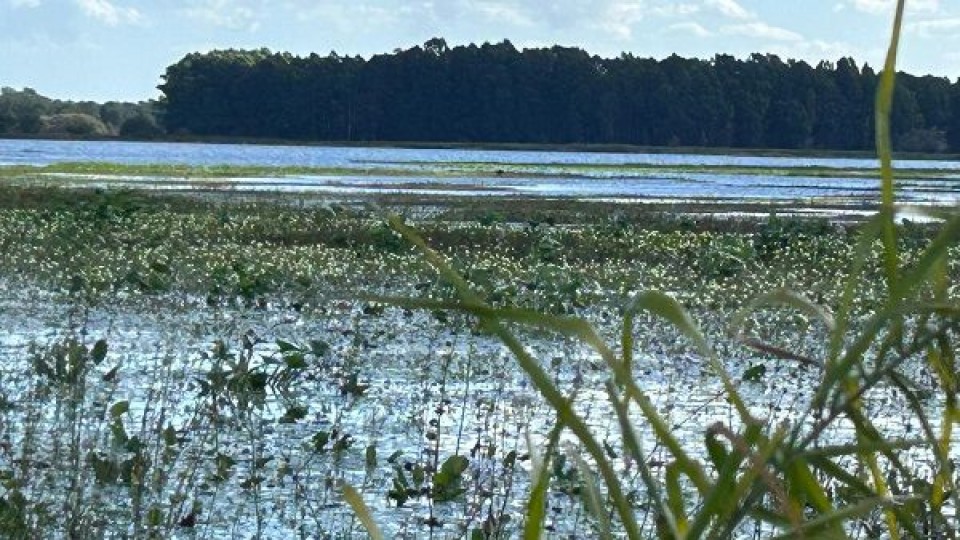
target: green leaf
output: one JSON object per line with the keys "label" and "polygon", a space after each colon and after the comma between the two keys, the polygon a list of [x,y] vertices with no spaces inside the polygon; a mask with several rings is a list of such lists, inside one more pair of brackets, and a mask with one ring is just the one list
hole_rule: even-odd
{"label": "green leaf", "polygon": [[433,486],[432,495],[435,502],[445,502],[453,500],[465,493],[466,489],[461,487],[462,476],[469,466],[469,460],[462,456],[455,455],[447,458],[441,466],[439,471],[433,475]]}
{"label": "green leaf", "polygon": [[527,441],[529,451],[533,461],[533,469],[531,473],[533,484],[526,507],[526,519],[523,532],[523,538],[539,540],[543,535],[547,501],[547,494],[550,481],[550,456],[554,454],[563,428],[562,424],[557,424],[551,431],[547,442],[547,446],[541,461],[528,434]]}
{"label": "green leaf", "polygon": [[330,345],[326,341],[318,340],[311,340],[309,343],[311,351],[314,355],[318,357],[326,355],[330,350]]}
{"label": "green leaf", "polygon": [[303,354],[297,352],[284,355],[284,362],[287,369],[296,370],[300,370],[304,369],[308,367],[308,365]]}
{"label": "green leaf", "polygon": [[167,428],[163,432],[163,438],[165,446],[173,446],[179,443],[176,430],[174,429],[172,425],[168,424]]}
{"label": "green leaf", "polygon": [[107,354],[108,350],[108,345],[106,340],[102,339],[97,341],[94,345],[91,353],[91,357],[95,365],[102,362],[105,358]]}
{"label": "green leaf", "polygon": [[283,416],[277,421],[280,423],[284,423],[286,424],[293,423],[306,417],[308,411],[307,407],[296,405],[292,405],[287,410]]}
{"label": "green leaf", "polygon": [[326,446],[330,440],[330,433],[326,431],[319,431],[313,436],[311,440],[313,448],[315,452],[322,453],[327,450]]}
{"label": "green leaf", "polygon": [[276,344],[280,353],[286,353],[294,351],[298,351],[301,349],[292,343],[282,340],[276,340]]}
{"label": "green leaf", "polygon": [[118,419],[116,419],[110,424],[110,428],[113,439],[113,446],[119,449],[126,448],[127,443],[130,441],[122,422]]}
{"label": "green leaf", "polygon": [[760,382],[767,371],[766,365],[762,364],[756,364],[749,368],[744,372],[742,376],[742,380],[746,382]]}
{"label": "green leaf", "polygon": [[129,401],[124,400],[117,402],[111,406],[109,413],[112,418],[117,419],[121,416],[126,413],[130,410],[130,406]]}
{"label": "green leaf", "polygon": [[[888,509],[895,501],[884,497],[872,497],[855,504],[841,508],[829,513],[804,522],[801,526],[793,529],[782,535],[776,536],[774,540],[783,540],[801,538],[822,538],[826,540],[836,538],[847,538],[845,534],[836,532],[839,525],[849,520],[867,515],[879,508]],[[903,504],[908,501],[897,501],[897,504]]]}
{"label": "green leaf", "polygon": [[465,457],[457,455],[454,455],[445,460],[441,467],[441,473],[445,474],[451,477],[458,478],[466,471],[469,466],[469,459]]}
{"label": "green leaf", "polygon": [[505,469],[513,469],[515,465],[517,457],[517,454],[515,450],[511,450],[504,458],[503,465]]}
{"label": "green leaf", "polygon": [[705,444],[707,448],[709,458],[715,469],[720,470],[723,466],[730,455],[723,443],[718,438],[716,432],[712,430],[708,430],[705,435]]}

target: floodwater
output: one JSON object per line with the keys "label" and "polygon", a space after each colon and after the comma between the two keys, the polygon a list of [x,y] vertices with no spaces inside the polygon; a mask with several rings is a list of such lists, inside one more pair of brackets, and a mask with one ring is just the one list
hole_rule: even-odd
{"label": "floodwater", "polygon": [[[432,314],[394,309],[368,313],[363,303],[312,297],[300,308],[281,302],[265,307],[211,307],[199,298],[129,298],[88,309],[63,295],[0,282],[0,397],[16,406],[0,415],[0,435],[16,460],[27,442],[24,426],[40,424],[41,441],[33,450],[59,467],[53,443],[61,426],[50,406],[38,403],[28,376],[35,358],[31,343],[40,351],[70,334],[89,343],[102,338],[110,344],[107,359],[93,373],[87,401],[90,411],[126,399],[131,410],[121,418],[129,432],[150,435],[152,426],[172,425],[183,439],[169,468],[171,477],[197,472],[196,487],[186,492],[187,501],[202,503],[196,535],[206,538],[350,537],[359,531],[336,486],[345,481],[361,488],[376,520],[391,538],[463,538],[465,529],[481,526],[491,509],[514,520],[508,531],[519,533],[529,486],[530,459],[505,466],[509,453],[522,456],[541,449],[555,419],[502,344],[473,332],[469,324],[440,324]],[[216,189],[340,193],[412,192],[463,195],[650,199],[663,198],[876,198],[875,180],[695,173],[624,175],[608,171],[577,176],[561,175],[433,178],[415,174],[423,162],[600,163],[865,168],[875,165],[870,160],[664,155],[429,150],[0,140],[0,164],[41,165],[65,161],[86,161],[368,168],[372,162],[409,165],[410,177],[358,176],[213,179]],[[739,427],[717,377],[670,330],[650,323],[636,344],[635,377],[686,450],[703,458],[703,429],[714,423]],[[631,489],[643,489],[618,443],[617,426],[602,387],[609,375],[598,355],[581,345],[536,334],[523,340],[596,433],[618,456],[616,464]],[[202,390],[212,368],[226,366],[212,352],[216,339],[228,344],[234,362],[250,342],[250,364],[258,369],[281,357],[277,340],[298,344],[323,340],[330,352],[308,359],[309,367],[284,392],[271,390],[262,405],[244,410],[224,396],[219,402]],[[759,381],[740,384],[755,416],[769,420],[768,428],[801,421],[820,372],[786,363],[767,362],[770,373]],[[414,497],[401,507],[387,497],[401,470],[408,481],[417,466],[436,464],[453,455],[469,456],[468,495],[456,502],[431,505],[425,497]],[[960,163],[922,161],[905,166],[958,171],[956,176],[905,181],[901,193],[915,201],[955,201]],[[580,499],[555,489],[550,495],[549,523],[557,536],[586,538]],[[891,390],[866,396],[872,420],[891,437],[917,433]],[[146,185],[161,189],[204,189],[204,179],[73,176],[88,185]],[[129,454],[110,446],[108,414],[99,414],[78,437],[85,447],[124,460]],[[125,523],[126,490],[95,485],[92,492],[105,494],[101,518]],[[27,495],[41,503],[63,491],[55,473],[28,486]],[[642,418],[635,420],[651,464],[669,460]],[[761,358],[741,350],[723,358],[736,381]],[[319,433],[347,435],[342,452],[316,448],[315,437]],[[182,494],[173,483],[153,494],[162,509]],[[282,420],[293,403],[307,407],[304,417],[290,423]],[[220,455],[234,461],[227,479],[209,480],[219,475]],[[849,425],[826,435],[837,443],[850,441]],[[582,314],[604,331],[606,315],[589,310]],[[13,470],[11,455],[0,451],[0,471]],[[432,515],[445,524],[433,530],[425,522]],[[348,381],[370,386],[354,395]],[[376,448],[376,465],[369,467],[369,447]],[[570,436],[560,453],[574,453]],[[931,416],[938,414],[937,405],[925,402]],[[64,479],[75,471],[55,469]],[[115,378],[103,380],[115,366]]]}
{"label": "floodwater", "polygon": [[[623,202],[654,202],[673,199],[732,202],[741,201],[787,201],[805,205],[820,203],[864,204],[877,200],[879,180],[868,175],[852,178],[839,170],[875,168],[877,161],[868,159],[661,154],[375,148],[215,144],[0,140],[0,165],[44,165],[60,162],[110,162],[126,164],[178,164],[191,165],[300,166],[357,169],[358,175],[296,175],[262,178],[219,178],[212,180],[177,177],[138,177],[79,175],[57,175],[50,180],[98,186],[136,187],[166,190],[202,190],[337,194],[341,195],[404,194],[451,197],[464,196],[569,198],[615,200]],[[950,205],[960,203],[960,161],[911,160],[896,162],[897,167],[932,171],[929,176],[914,177],[897,183],[900,203]],[[586,165],[683,166],[737,166],[770,168],[765,174],[731,174],[720,172],[596,169],[576,168]],[[522,164],[494,177],[478,175],[463,163]],[[802,176],[779,174],[775,171],[801,167],[838,168],[837,176]],[[411,171],[409,175],[359,174],[373,166]],[[428,172],[444,171],[440,176]]]}
{"label": "floodwater", "polygon": [[[543,448],[555,419],[502,344],[453,323],[440,323],[429,313],[408,313],[391,307],[382,312],[365,312],[363,304],[314,298],[313,305],[295,310],[281,304],[260,308],[209,308],[189,298],[143,299],[79,310],[62,297],[20,287],[8,289],[0,316],[7,333],[0,349],[0,389],[17,408],[4,414],[4,437],[15,449],[24,442],[21,425],[45,406],[31,401],[31,387],[22,374],[31,369],[25,335],[42,345],[70,333],[90,342],[103,338],[111,345],[104,365],[96,368],[91,380],[115,365],[119,375],[108,384],[94,382],[87,389],[91,409],[127,399],[131,407],[123,421],[130,432],[162,422],[174,426],[185,439],[168,471],[174,476],[195,470],[200,478],[213,476],[219,455],[235,460],[226,480],[200,482],[188,495],[204,505],[197,533],[210,538],[319,538],[337,531],[346,538],[357,533],[350,511],[336,491],[339,481],[361,487],[378,523],[390,538],[460,538],[461,526],[482,523],[489,505],[511,518],[514,537],[524,517],[531,464],[525,459],[508,468],[503,464],[511,452],[522,457]],[[690,352],[665,326],[651,324],[636,342],[635,379],[688,452],[703,459],[703,429],[716,423],[738,429],[739,423],[719,381],[702,358]],[[256,369],[279,357],[277,339],[297,344],[320,339],[329,346],[329,353],[308,359],[309,369],[294,379],[285,392],[269,391],[263,404],[242,411],[227,394],[218,400],[203,392],[200,383],[218,362],[210,354],[214,339],[224,340],[234,360],[242,354],[244,335],[254,342],[250,362]],[[523,341],[601,440],[622,456],[616,423],[603,387],[610,374],[594,351],[578,343],[527,335]],[[739,385],[753,415],[766,420],[768,429],[801,421],[820,371],[783,362],[764,362],[770,371],[758,381]],[[412,467],[441,462],[453,455],[469,456],[468,492],[462,501],[432,505],[416,496],[399,507],[387,497],[400,470],[410,482]],[[911,428],[892,391],[880,390],[867,396],[873,422],[889,436],[905,437]],[[551,490],[548,523],[556,533],[584,539],[580,498]],[[638,416],[634,423],[651,464],[669,461],[646,421]],[[313,450],[313,437],[319,432],[344,434],[350,442],[341,453]],[[106,431],[106,421],[92,416],[87,427],[93,449],[110,456],[110,445],[94,434]],[[760,359],[752,355],[732,354],[723,361],[735,378]],[[626,458],[614,462],[629,489],[643,490]],[[825,439],[838,444],[852,440],[848,424],[826,432]],[[303,419],[285,423],[282,416],[292,403],[307,407]],[[343,383],[353,374],[368,388],[357,396],[344,391]],[[172,485],[155,493],[160,503],[180,494]],[[560,453],[579,452],[571,435],[565,433]],[[431,531],[424,521],[435,516],[445,525]],[[606,315],[587,311],[583,316],[600,324]],[[35,450],[37,456],[57,452],[46,443]],[[370,466],[364,455],[375,447],[376,465]],[[125,491],[117,491],[121,524]],[[36,498],[51,497],[54,492],[35,489]],[[246,481],[252,478],[263,480],[253,490]]]}

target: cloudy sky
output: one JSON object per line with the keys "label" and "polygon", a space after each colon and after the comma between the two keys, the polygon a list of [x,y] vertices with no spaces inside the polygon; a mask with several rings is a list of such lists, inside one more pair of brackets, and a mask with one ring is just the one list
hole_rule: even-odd
{"label": "cloudy sky", "polygon": [[[770,52],[811,62],[848,56],[879,67],[892,18],[894,0],[533,0],[0,0],[0,86],[31,87],[44,94],[65,99],[142,100],[159,96],[156,87],[165,68],[188,52],[224,48],[268,48],[302,54],[313,52],[365,56],[420,44],[434,36],[444,37],[450,45],[510,39],[518,48],[558,44],[579,47],[603,56],[615,56],[626,50],[638,56],[661,58],[673,53],[707,59],[720,52],[743,57],[752,52]],[[960,0],[908,0],[905,41],[901,51],[901,67],[916,74],[933,74],[956,79],[960,74]]]}

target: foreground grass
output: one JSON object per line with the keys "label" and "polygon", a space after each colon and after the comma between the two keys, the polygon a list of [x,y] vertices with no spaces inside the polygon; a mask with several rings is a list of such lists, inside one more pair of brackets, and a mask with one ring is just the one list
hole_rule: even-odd
{"label": "foreground grass", "polygon": [[[542,465],[535,467],[523,536],[538,539],[545,530],[550,463],[561,433],[569,430],[579,443],[578,451],[570,451],[586,475],[580,493],[598,536],[640,538],[654,533],[661,538],[727,537],[746,533],[743,527],[754,521],[754,534],[780,533],[780,538],[843,537],[865,531],[869,537],[953,538],[957,533],[956,512],[960,505],[954,466],[953,424],[959,422],[954,341],[960,326],[960,310],[954,301],[955,244],[960,243],[960,213],[944,213],[934,240],[911,257],[903,251],[897,226],[889,124],[894,92],[895,65],[905,1],[898,1],[892,37],[877,95],[876,125],[881,187],[880,210],[859,233],[846,276],[840,281],[843,295],[831,302],[810,298],[807,286],[764,289],[734,315],[729,333],[750,347],[785,360],[821,368],[808,403],[795,418],[773,425],[757,414],[707,336],[673,294],[655,291],[640,292],[623,305],[619,351],[584,318],[556,317],[544,312],[491,305],[447,257],[430,247],[416,230],[395,215],[389,222],[456,291],[456,300],[443,302],[398,298],[388,300],[400,306],[451,310],[475,317],[481,329],[500,340],[557,417]],[[666,320],[690,342],[719,383],[732,409],[729,420],[708,425],[699,455],[684,447],[663,411],[657,408],[633,369],[638,316]],[[604,389],[620,430],[612,451],[609,433],[599,434],[584,418],[517,332],[516,326],[537,326],[592,348],[609,372]],[[824,345],[812,356],[753,337],[744,328],[750,317],[773,308],[804,313],[825,327]],[[869,396],[885,386],[903,393],[904,414],[923,425],[920,438],[905,438],[889,432],[868,404]],[[645,492],[643,512],[638,514],[631,486],[617,471],[618,450],[636,462]],[[664,473],[649,464],[637,417],[654,432],[656,444],[665,447],[669,456]],[[935,395],[944,403],[938,412],[925,408],[915,382],[921,364],[934,374]],[[919,471],[904,460],[902,452],[920,452],[930,471]],[[825,433],[835,426],[847,425],[853,437],[839,444]],[[854,314],[863,297],[876,297],[881,303],[860,318]],[[378,537],[367,507],[353,499],[350,504]],[[864,282],[881,282],[879,292],[864,288]],[[656,527],[645,526],[652,513]],[[870,254],[879,245],[879,260]]]}

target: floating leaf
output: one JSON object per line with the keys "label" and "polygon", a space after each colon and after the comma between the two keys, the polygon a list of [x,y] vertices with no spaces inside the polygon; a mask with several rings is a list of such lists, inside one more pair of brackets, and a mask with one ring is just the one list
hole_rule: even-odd
{"label": "floating leaf", "polygon": [[294,405],[289,407],[283,416],[277,421],[280,423],[293,423],[304,418],[307,414],[308,410],[306,407],[298,405]]}
{"label": "floating leaf", "polygon": [[326,447],[330,439],[330,433],[326,431],[319,431],[311,439],[314,451],[319,452],[324,452],[327,450]]}
{"label": "floating leaf", "polygon": [[130,406],[129,401],[123,400],[125,401],[120,401],[111,406],[109,413],[112,418],[116,419],[126,413],[130,410]]}
{"label": "floating leaf", "polygon": [[106,340],[102,339],[96,342],[93,347],[91,353],[91,357],[94,363],[97,364],[101,363],[105,358],[107,354],[108,350],[108,345]]}
{"label": "floating leaf", "polygon": [[320,340],[311,340],[309,343],[311,352],[318,357],[326,355],[330,350],[330,346],[327,342]]}
{"label": "floating leaf", "polygon": [[168,424],[167,428],[163,432],[163,436],[164,444],[168,446],[174,446],[179,442],[176,431],[173,426]]}
{"label": "floating leaf", "polygon": [[752,366],[745,371],[742,376],[742,380],[746,382],[759,382],[763,378],[767,371],[766,365],[762,364],[757,364]]}
{"label": "floating leaf", "polygon": [[298,352],[291,353],[284,356],[284,362],[287,369],[296,370],[301,370],[309,367],[304,356],[304,355]]}

